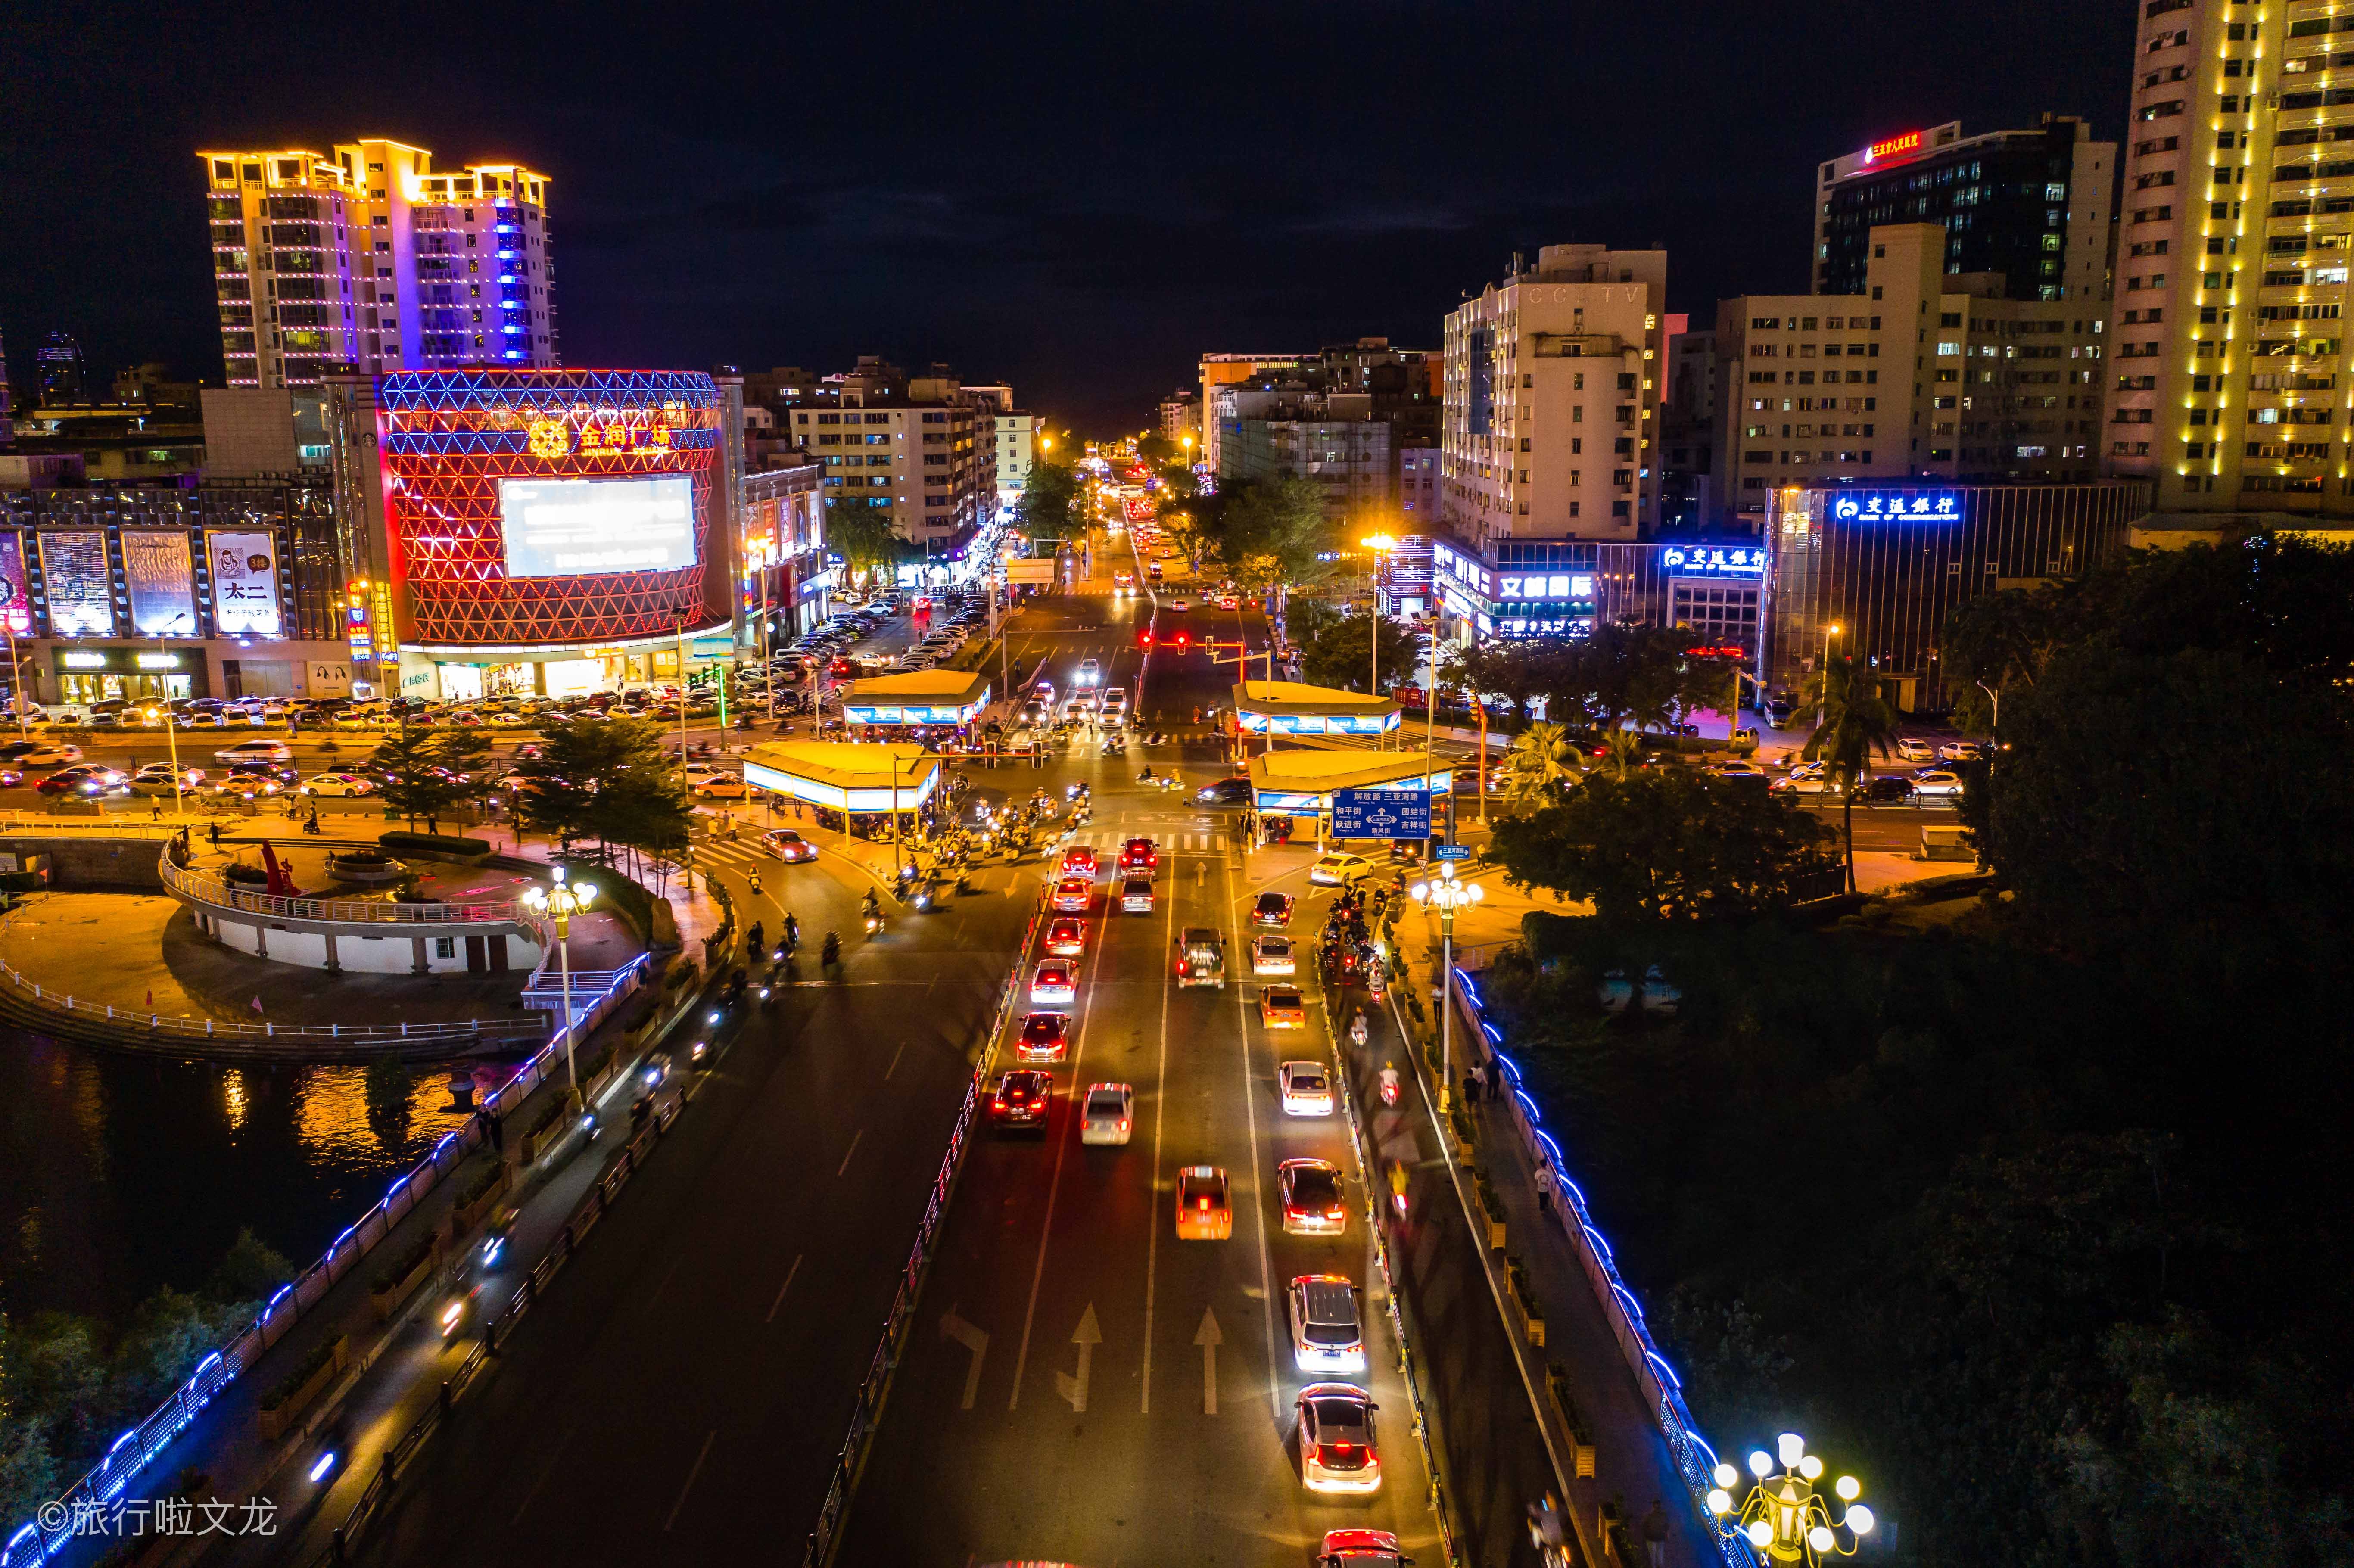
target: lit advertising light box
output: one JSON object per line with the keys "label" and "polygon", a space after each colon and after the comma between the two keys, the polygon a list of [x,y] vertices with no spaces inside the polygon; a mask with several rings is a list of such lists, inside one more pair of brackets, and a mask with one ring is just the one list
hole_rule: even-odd
{"label": "lit advertising light box", "polygon": [[684,474],[589,480],[503,479],[498,482],[507,576],[514,578],[567,577],[629,572],[660,572],[692,567],[695,563],[693,479]]}

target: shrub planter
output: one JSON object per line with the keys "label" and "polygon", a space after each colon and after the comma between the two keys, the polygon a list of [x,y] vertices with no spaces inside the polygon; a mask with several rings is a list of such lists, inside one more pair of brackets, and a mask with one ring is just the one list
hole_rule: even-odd
{"label": "shrub planter", "polygon": [[1531,1346],[1541,1347],[1545,1344],[1544,1323],[1542,1308],[1528,1282],[1522,1264],[1516,1255],[1506,1254],[1505,1263],[1508,1294],[1520,1316],[1523,1330]]}
{"label": "shrub planter", "polygon": [[318,1346],[287,1378],[263,1393],[260,1401],[258,1422],[262,1438],[273,1441],[298,1425],[302,1414],[334,1380],[345,1364],[346,1336],[338,1335]]}
{"label": "shrub planter", "polygon": [[260,868],[237,863],[231,863],[222,868],[223,882],[233,887],[256,890],[265,889],[269,882],[268,873]]}
{"label": "shrub planter", "polygon": [[378,1275],[371,1292],[372,1306],[377,1321],[388,1321],[434,1269],[439,1262],[440,1241],[438,1234],[429,1235],[408,1255],[394,1260],[385,1272]]}
{"label": "shrub planter", "polygon": [[1548,1362],[1547,1380],[1549,1391],[1569,1433],[1573,1451],[1574,1473],[1576,1478],[1593,1478],[1596,1474],[1596,1449],[1591,1432],[1584,1425],[1581,1414],[1569,1390],[1567,1375],[1560,1364]]}
{"label": "shrub planter", "polygon": [[453,1211],[453,1237],[464,1235],[490,1215],[508,1190],[510,1169],[504,1161],[485,1161],[480,1173],[472,1173],[458,1189],[457,1204]]}
{"label": "shrub planter", "polygon": [[376,851],[358,850],[329,853],[325,863],[330,874],[341,881],[362,885],[385,885],[398,882],[407,874],[408,868],[400,862]]}
{"label": "shrub planter", "polygon": [[397,832],[379,834],[378,844],[382,850],[415,857],[478,865],[491,855],[493,846],[485,840],[461,836]]}
{"label": "shrub planter", "polygon": [[1474,1178],[1480,1207],[1486,1219],[1489,1249],[1502,1250],[1506,1244],[1506,1209],[1483,1171],[1474,1171]]}

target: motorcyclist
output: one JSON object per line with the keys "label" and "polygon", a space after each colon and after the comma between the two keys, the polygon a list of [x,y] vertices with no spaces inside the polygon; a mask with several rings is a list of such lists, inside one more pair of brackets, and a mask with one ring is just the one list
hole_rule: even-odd
{"label": "motorcyclist", "polygon": [[1350,1035],[1352,1044],[1361,1049],[1367,1044],[1368,1031],[1365,1013],[1360,1009],[1354,1016],[1350,1030]]}
{"label": "motorcyclist", "polygon": [[841,939],[836,932],[829,930],[824,937],[822,948],[822,962],[823,966],[831,967],[840,963]]}
{"label": "motorcyclist", "polygon": [[757,897],[760,894],[762,885],[760,876],[757,871],[748,874],[748,884],[750,895]]}
{"label": "motorcyclist", "polygon": [[1141,784],[1149,784],[1152,782],[1154,775],[1148,763],[1140,771],[1138,777],[1138,781]]}
{"label": "motorcyclist", "polygon": [[788,952],[798,945],[799,927],[796,916],[789,911],[785,916],[783,921],[783,930],[784,945]]}
{"label": "motorcyclist", "polygon": [[765,930],[762,922],[755,919],[747,932],[747,949],[756,955],[765,947]]}
{"label": "motorcyclist", "polygon": [[1385,1103],[1394,1103],[1400,1089],[1401,1076],[1394,1064],[1386,1062],[1378,1077],[1381,1097]]}
{"label": "motorcyclist", "polygon": [[865,891],[862,903],[862,913],[867,918],[872,919],[879,916],[881,910],[878,897],[875,890],[870,887]]}

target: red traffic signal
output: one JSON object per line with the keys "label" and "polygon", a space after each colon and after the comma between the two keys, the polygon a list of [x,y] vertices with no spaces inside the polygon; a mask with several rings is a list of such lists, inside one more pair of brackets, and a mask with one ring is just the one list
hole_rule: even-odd
{"label": "red traffic signal", "polygon": [[1138,635],[1138,641],[1140,648],[1150,648],[1154,637],[1150,630],[1141,630]]}

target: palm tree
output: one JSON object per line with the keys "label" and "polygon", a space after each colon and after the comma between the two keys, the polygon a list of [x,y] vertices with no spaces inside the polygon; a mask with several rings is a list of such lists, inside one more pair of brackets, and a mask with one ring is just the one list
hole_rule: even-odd
{"label": "palm tree", "polygon": [[1609,731],[1604,738],[1606,754],[1604,763],[1617,782],[1624,783],[1641,767],[1642,737],[1639,730],[1622,727]]}
{"label": "palm tree", "polygon": [[1575,753],[1560,724],[1543,723],[1532,726],[1514,739],[1502,766],[1506,810],[1544,806],[1558,801],[1561,783],[1576,776]]}
{"label": "palm tree", "polygon": [[1868,774],[1871,755],[1875,751],[1883,758],[1893,756],[1897,729],[1893,713],[1880,694],[1877,682],[1850,656],[1828,660],[1823,669],[1807,678],[1802,705],[1814,712],[1818,722],[1801,756],[1808,761],[1821,760],[1842,793],[1848,892],[1855,892],[1852,806],[1854,793]]}

